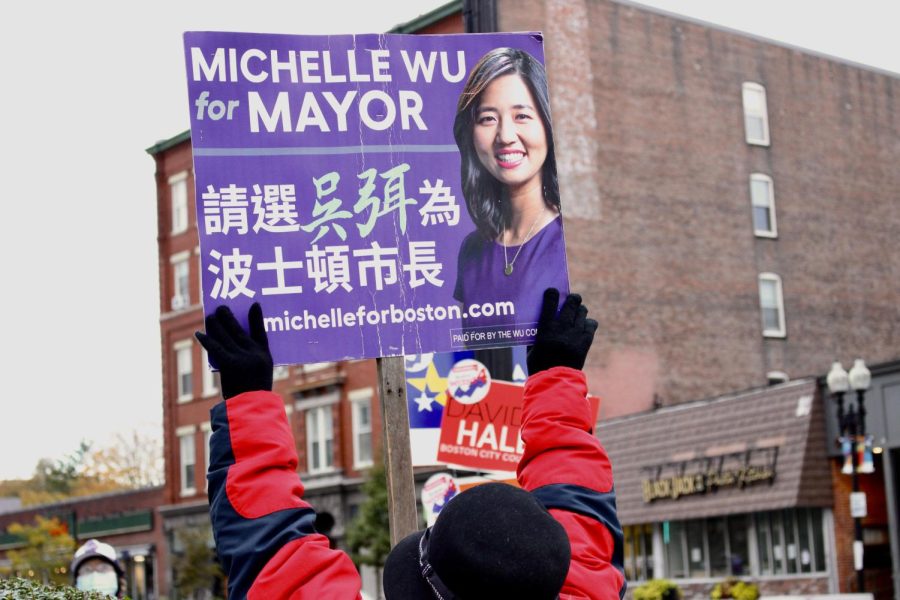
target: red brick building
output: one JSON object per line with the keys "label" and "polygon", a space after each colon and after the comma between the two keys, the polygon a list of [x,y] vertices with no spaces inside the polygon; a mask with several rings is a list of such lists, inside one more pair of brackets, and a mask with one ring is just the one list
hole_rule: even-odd
{"label": "red brick building", "polygon": [[[728,573],[758,581],[767,593],[855,591],[846,478],[835,471],[834,429],[825,420],[834,411],[820,379],[834,359],[890,365],[900,357],[900,254],[891,251],[900,232],[897,98],[900,94],[899,76],[618,0],[500,0],[451,4],[396,31],[438,32],[535,30],[544,32],[572,287],[583,294],[602,327],[586,368],[592,392],[603,398],[601,436],[613,455],[620,496],[633,499],[620,507],[627,536],[626,570],[634,583],[652,577],[674,577],[699,598]],[[217,401],[217,386],[192,335],[202,324],[189,133],[184,133],[149,148],[157,167],[167,490],[163,529],[170,543],[177,528],[207,523],[203,485],[209,408]],[[361,361],[281,369],[275,387],[284,397],[301,455],[300,471],[314,505],[335,518],[331,534],[338,542],[360,499],[361,468],[378,453],[379,415],[373,363]],[[883,599],[900,593],[890,582],[890,569],[900,578],[900,518],[897,500],[900,440],[887,419],[882,436],[885,452],[864,485],[869,492],[867,586]],[[740,488],[644,500],[643,485],[662,485],[670,469],[690,470],[718,482],[734,471],[769,468],[752,462],[772,451],[782,458],[771,465],[770,494],[745,494]],[[784,431],[766,436],[756,427],[776,413],[752,410],[737,421],[710,408],[736,401],[782,411]],[[653,423],[680,411],[692,416],[680,437]],[[894,415],[895,392],[884,382],[877,397],[882,415]],[[707,437],[693,425],[699,421],[723,435]],[[879,381],[892,382],[897,366],[886,367]],[[823,478],[835,491],[823,492]],[[719,420],[700,418],[712,411]]]}
{"label": "red brick building", "polygon": [[23,547],[24,541],[6,531],[14,523],[33,525],[37,516],[56,518],[65,525],[78,546],[93,537],[116,547],[119,560],[125,572],[127,584],[126,593],[134,600],[154,600],[160,596],[159,575],[167,570],[167,554],[164,550],[161,519],[157,509],[163,503],[164,493],[163,486],[139,490],[110,493],[80,498],[44,505],[37,505],[0,514],[0,560],[6,559],[6,551]]}
{"label": "red brick building", "polygon": [[[897,106],[899,76],[622,1],[496,0],[497,27],[502,30],[541,30],[545,35],[572,284],[585,295],[600,319],[602,334],[586,366],[592,391],[603,397],[604,428],[635,427],[647,435],[608,446],[615,459],[617,482],[641,481],[640,473],[624,473],[627,464],[639,469],[674,463],[688,469],[687,456],[722,458],[724,446],[691,433],[645,456],[653,416],[668,409],[705,412],[704,400],[781,382],[821,377],[834,360],[888,364],[897,360],[900,346],[900,254],[891,251],[900,232]],[[747,571],[771,593],[797,581],[794,590],[855,591],[846,477],[835,475],[833,496],[822,503],[799,491],[763,508],[735,497],[707,507],[702,519],[684,517],[700,496],[654,501],[655,515],[633,507],[621,507],[631,542],[626,564],[636,581],[646,578],[653,558],[656,576],[676,577],[700,595],[734,568],[712,560],[708,546],[731,516],[745,524]],[[900,586],[890,587],[890,569],[900,579],[900,515],[897,508],[898,439],[891,437],[896,394],[886,382],[872,398],[882,410],[869,412],[869,430],[881,423],[885,451],[868,481],[870,513],[865,522],[867,590],[882,598],[898,597]],[[807,535],[822,534],[823,560],[816,565],[813,589],[799,583],[799,576],[816,562],[816,544],[801,546],[801,530],[788,531],[785,519],[822,508]],[[763,437],[724,418],[711,426],[727,432],[732,444],[753,450]],[[832,399],[821,390],[813,395],[813,414],[833,415]],[[831,426],[815,454],[836,455]],[[675,548],[674,526],[684,531]],[[628,462],[643,455],[644,464]]]}

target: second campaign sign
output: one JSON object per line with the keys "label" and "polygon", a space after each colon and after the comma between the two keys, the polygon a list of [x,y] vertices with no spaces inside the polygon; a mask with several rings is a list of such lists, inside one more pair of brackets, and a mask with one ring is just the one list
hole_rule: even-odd
{"label": "second campaign sign", "polygon": [[273,355],[278,365],[524,344],[532,341],[544,289],[552,286],[567,294],[568,276],[541,34],[307,36],[189,31],[184,35],[205,312],[225,303],[243,320],[251,303],[260,301]]}

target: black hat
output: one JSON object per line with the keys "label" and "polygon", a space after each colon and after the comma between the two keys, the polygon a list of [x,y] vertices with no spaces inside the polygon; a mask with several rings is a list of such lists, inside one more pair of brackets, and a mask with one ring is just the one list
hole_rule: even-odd
{"label": "black hat", "polygon": [[490,483],[474,487],[455,497],[442,509],[433,527],[407,536],[389,554],[383,572],[384,589],[387,600],[450,600],[455,598],[469,600],[507,598],[545,600],[556,599],[568,573],[571,553],[568,537],[564,529],[531,493],[507,484]]}

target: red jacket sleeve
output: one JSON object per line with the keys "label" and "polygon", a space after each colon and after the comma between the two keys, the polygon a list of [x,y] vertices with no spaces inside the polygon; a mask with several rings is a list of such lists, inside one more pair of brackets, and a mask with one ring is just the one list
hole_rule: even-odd
{"label": "red jacket sleeve", "polygon": [[228,577],[229,598],[301,599],[330,598],[351,600],[360,598],[361,580],[350,558],[341,551],[330,549],[327,538],[314,530],[315,511],[302,499],[304,488],[296,472],[298,461],[282,398],[270,392],[248,392],[216,405],[211,411],[212,435],[210,442],[209,490],[210,512],[218,555]]}
{"label": "red jacket sleeve", "polygon": [[601,600],[624,597],[625,587],[623,564],[623,534],[617,517],[611,463],[601,443],[594,435],[585,377],[581,371],[565,367],[558,367],[530,376],[525,385],[523,415],[521,434],[525,448],[517,473],[519,484],[539,498],[568,533],[572,554],[571,564],[560,598],[582,598]]}

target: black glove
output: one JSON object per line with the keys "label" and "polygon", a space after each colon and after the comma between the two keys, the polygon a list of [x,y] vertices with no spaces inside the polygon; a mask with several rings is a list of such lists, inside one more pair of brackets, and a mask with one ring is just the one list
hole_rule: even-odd
{"label": "black glove", "polygon": [[259,303],[254,303],[249,310],[248,315],[250,333],[248,335],[238,322],[229,308],[223,305],[219,306],[214,313],[205,318],[206,333],[196,332],[195,335],[200,343],[207,351],[213,364],[219,368],[223,396],[226,400],[242,393],[252,391],[271,391],[273,379],[273,360],[269,350],[267,336],[264,328],[262,312]]}
{"label": "black glove", "polygon": [[598,327],[597,321],[586,318],[588,310],[582,303],[581,295],[575,294],[568,295],[557,317],[556,312],[559,301],[559,291],[554,288],[548,288],[544,294],[543,303],[534,344],[528,349],[527,364],[529,375],[558,366],[570,367],[579,370],[583,367],[595,333]]}

